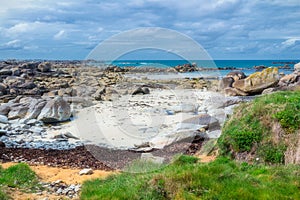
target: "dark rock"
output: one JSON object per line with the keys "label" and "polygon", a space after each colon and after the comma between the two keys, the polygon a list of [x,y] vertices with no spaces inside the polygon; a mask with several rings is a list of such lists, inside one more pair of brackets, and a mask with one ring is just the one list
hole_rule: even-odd
{"label": "dark rock", "polygon": [[36,69],[40,63],[41,62],[27,62],[29,63],[25,63],[20,66],[21,69]]}
{"label": "dark rock", "polygon": [[14,69],[11,69],[13,77],[14,76],[20,76],[21,75],[21,71],[17,68],[12,68]]}
{"label": "dark rock", "polygon": [[0,84],[0,91],[3,95],[6,94],[7,86],[5,84],[1,83]]}
{"label": "dark rock", "polygon": [[235,81],[246,78],[246,75],[241,71],[231,71],[233,72],[229,72],[226,76],[227,77],[232,77],[234,80]]}
{"label": "dark rock", "polygon": [[7,133],[7,131],[5,130],[0,129],[0,137],[6,135]]}
{"label": "dark rock", "polygon": [[150,94],[150,89],[146,87],[140,87],[136,89],[132,94],[132,95],[143,94],[143,95],[146,94]]}
{"label": "dark rock", "polygon": [[107,72],[124,72],[129,71],[125,69],[117,66],[111,66],[109,67],[108,67],[104,70]]}
{"label": "dark rock", "polygon": [[5,146],[6,146],[4,142],[0,141],[0,147],[5,148]]}
{"label": "dark rock", "polygon": [[27,89],[32,89],[36,87],[37,87],[35,83],[31,82],[26,82],[18,86],[18,88]]}
{"label": "dark rock", "polygon": [[256,70],[262,70],[268,68],[266,66],[260,65],[258,66],[257,66],[252,67]]}
{"label": "dark rock", "polygon": [[4,69],[0,70],[0,75],[3,76],[8,76],[12,75],[12,71],[9,69]]}

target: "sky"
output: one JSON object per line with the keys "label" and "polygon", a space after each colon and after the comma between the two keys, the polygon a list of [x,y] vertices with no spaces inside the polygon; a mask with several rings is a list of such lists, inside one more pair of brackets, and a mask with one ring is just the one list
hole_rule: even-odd
{"label": "sky", "polygon": [[32,59],[81,60],[87,58],[88,54],[99,44],[117,34],[137,28],[159,27],[176,31],[189,37],[201,45],[213,59],[300,59],[300,0],[216,0],[212,1],[202,0],[187,0],[183,1],[173,0],[130,0],[124,1],[92,0],[0,0],[0,59]]}

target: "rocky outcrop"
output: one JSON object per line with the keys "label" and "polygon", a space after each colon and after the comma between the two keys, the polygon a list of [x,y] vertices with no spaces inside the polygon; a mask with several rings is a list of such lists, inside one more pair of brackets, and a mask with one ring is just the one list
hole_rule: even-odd
{"label": "rocky outcrop", "polygon": [[[254,73],[247,77],[246,77],[244,73],[235,71],[236,72],[231,72],[225,77],[221,80],[219,89],[222,89],[227,96],[242,96],[253,95],[262,93],[265,89],[276,86],[279,81],[279,77],[278,68],[267,68],[263,70],[264,71]],[[231,85],[231,80],[229,79],[230,76],[234,81]]]}
{"label": "rocky outcrop", "polygon": [[175,69],[177,72],[183,73],[188,72],[192,72],[199,71],[199,69],[196,64],[192,64],[188,63],[189,64],[180,65],[176,66]]}
{"label": "rocky outcrop", "polygon": [[254,94],[260,93],[265,89],[274,86],[278,83],[279,79],[278,68],[267,68],[261,72],[257,72],[244,79],[238,80],[233,83],[233,87],[247,93]]}
{"label": "rocky outcrop", "polygon": [[71,109],[69,104],[61,97],[56,97],[56,98],[49,101],[47,103],[43,109],[42,109],[40,114],[37,118],[45,123],[53,123],[65,121],[70,119],[71,115]]}

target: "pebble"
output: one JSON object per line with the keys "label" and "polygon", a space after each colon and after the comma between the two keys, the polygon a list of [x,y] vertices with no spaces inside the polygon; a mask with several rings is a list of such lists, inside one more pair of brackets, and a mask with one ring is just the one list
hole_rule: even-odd
{"label": "pebble", "polygon": [[91,168],[87,168],[82,170],[79,172],[79,175],[88,175],[93,174],[93,170]]}
{"label": "pebble", "polygon": [[8,122],[8,118],[6,116],[2,115],[0,115],[0,123],[2,123],[7,124]]}

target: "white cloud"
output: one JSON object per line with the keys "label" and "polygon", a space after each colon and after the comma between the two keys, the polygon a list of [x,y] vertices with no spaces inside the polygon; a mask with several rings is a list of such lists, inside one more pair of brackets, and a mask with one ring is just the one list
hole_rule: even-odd
{"label": "white cloud", "polygon": [[[89,52],[85,48],[91,48],[99,42],[104,40],[117,33],[127,30],[140,27],[160,27],[173,29],[186,34],[196,40],[207,49],[212,49],[211,55],[221,55],[226,48],[235,52],[242,52],[245,56],[249,52],[257,52],[269,58],[268,51],[260,50],[267,46],[278,49],[278,54],[290,50],[286,53],[297,55],[289,48],[296,48],[300,33],[300,7],[299,0],[265,0],[261,1],[257,0],[250,1],[244,0],[218,0],[214,1],[198,0],[179,1],[175,0],[130,0],[126,2],[119,0],[113,2],[84,0],[80,1],[68,0],[55,1],[39,0],[11,0],[1,2],[0,15],[0,44],[4,44],[17,45],[17,40],[21,41],[28,52],[37,48],[54,49],[58,46],[64,49],[72,47],[71,51],[64,51],[76,57],[80,51],[82,55]],[[46,56],[61,56],[56,52],[51,55],[48,51]],[[253,45],[249,48],[249,44],[262,44],[260,45]],[[2,49],[1,56],[6,54]]]}
{"label": "white cloud", "polygon": [[12,35],[14,35],[22,33],[27,32],[33,29],[33,25],[32,27],[29,23],[20,23],[18,24],[17,24],[8,29],[7,30],[7,34]]}
{"label": "white cloud", "polygon": [[58,40],[63,39],[65,36],[66,35],[65,30],[61,30],[52,37],[56,40]]}
{"label": "white cloud", "polygon": [[289,39],[288,39],[281,43],[284,48],[290,47],[295,45],[297,41],[300,41],[300,38],[291,38]]}
{"label": "white cloud", "polygon": [[12,40],[5,43],[1,45],[0,46],[0,50],[3,50],[1,51],[6,50],[21,49],[23,48],[22,43],[20,40],[16,39],[17,40]]}

